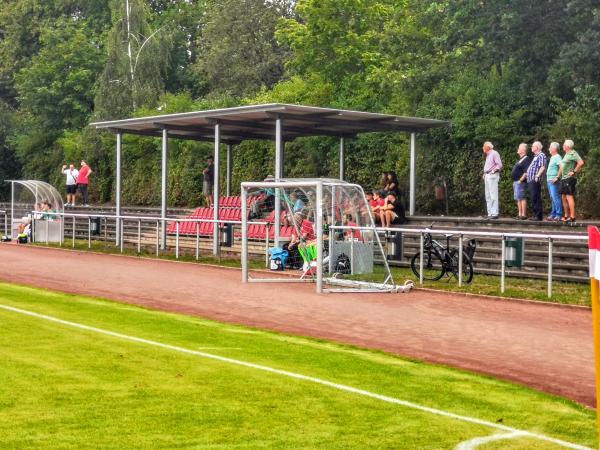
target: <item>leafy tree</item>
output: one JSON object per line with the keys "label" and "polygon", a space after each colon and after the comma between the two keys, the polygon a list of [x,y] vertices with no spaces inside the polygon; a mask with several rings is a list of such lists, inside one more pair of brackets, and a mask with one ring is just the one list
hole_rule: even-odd
{"label": "leafy tree", "polygon": [[100,77],[98,91],[96,97],[96,116],[103,119],[126,117],[139,107],[154,104],[164,89],[165,68],[168,67],[170,42],[168,25],[153,30],[148,23],[149,10],[142,0],[121,0],[113,3],[114,24],[108,36],[108,55],[106,65]]}
{"label": "leafy tree", "polygon": [[285,64],[289,54],[286,48],[278,44],[275,38],[275,31],[278,20],[288,13],[290,3],[282,0],[269,2],[262,0],[222,0],[224,1],[210,1],[198,41],[198,57],[195,67],[199,83],[204,83],[205,93],[227,94],[236,97],[242,97],[252,95],[264,87],[269,89],[282,79]]}

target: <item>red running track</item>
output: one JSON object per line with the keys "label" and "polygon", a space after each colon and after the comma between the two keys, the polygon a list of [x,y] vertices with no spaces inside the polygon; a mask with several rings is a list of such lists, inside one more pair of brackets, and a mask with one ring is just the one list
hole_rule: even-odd
{"label": "red running track", "polygon": [[418,290],[405,294],[316,294],[313,285],[265,284],[242,285],[240,270],[185,263],[2,244],[0,248],[0,280],[48,288],[66,292],[98,296],[158,309],[200,316],[220,321],[247,325],[300,335],[327,339],[385,351],[434,363],[440,363],[520,383],[551,393],[567,397],[589,406],[595,406],[595,393],[591,310],[515,301],[506,301]]}

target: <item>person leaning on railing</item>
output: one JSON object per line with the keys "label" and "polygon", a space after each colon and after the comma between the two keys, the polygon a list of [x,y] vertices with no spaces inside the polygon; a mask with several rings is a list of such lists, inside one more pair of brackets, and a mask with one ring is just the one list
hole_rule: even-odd
{"label": "person leaning on railing", "polygon": [[568,139],[563,143],[563,148],[565,154],[562,160],[558,175],[561,182],[560,192],[562,196],[562,200],[564,211],[562,222],[567,224],[576,222],[576,210],[575,205],[576,185],[577,181],[576,176],[582,170],[584,163],[583,159],[579,155],[574,149],[574,144],[572,140]]}

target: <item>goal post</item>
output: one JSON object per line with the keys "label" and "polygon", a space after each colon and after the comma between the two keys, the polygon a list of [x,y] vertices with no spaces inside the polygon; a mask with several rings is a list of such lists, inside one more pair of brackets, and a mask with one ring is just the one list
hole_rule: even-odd
{"label": "goal post", "polygon": [[[371,211],[362,187],[339,180],[323,178],[309,178],[241,183],[242,217],[241,244],[242,283],[262,282],[267,283],[315,283],[317,292],[396,292],[410,289],[395,285]],[[265,228],[273,226],[277,230],[275,234],[279,239],[269,251],[272,256],[271,271],[250,271],[250,259],[249,244],[254,241],[264,240]]]}

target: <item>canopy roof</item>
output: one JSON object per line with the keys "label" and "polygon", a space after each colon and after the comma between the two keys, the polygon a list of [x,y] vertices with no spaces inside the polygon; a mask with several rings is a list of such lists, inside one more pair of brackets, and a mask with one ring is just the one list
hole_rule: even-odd
{"label": "canopy roof", "polygon": [[[44,202],[49,202],[51,205],[53,210],[57,212],[64,212],[64,206],[62,198],[60,194],[55,187],[46,182],[39,180],[4,180],[9,183],[20,185],[26,188],[33,196],[35,200],[35,203]],[[10,207],[14,209],[14,206]]]}
{"label": "canopy roof", "polygon": [[107,129],[116,132],[160,137],[163,129],[169,130],[169,137],[181,139],[214,141],[214,124],[220,123],[221,143],[236,144],[244,140],[273,140],[275,136],[275,119],[280,118],[283,122],[283,136],[285,140],[291,140],[303,136],[322,136],[353,137],[360,133],[373,132],[423,132],[429,129],[448,126],[449,122],[440,120],[390,115],[375,113],[296,105],[284,104],[265,104],[182,113],[120,120],[90,123],[96,129]]}

